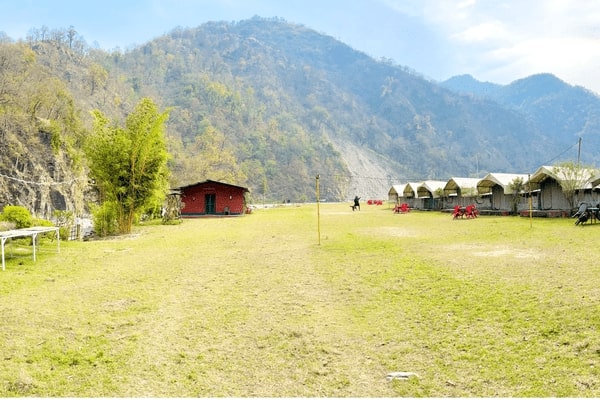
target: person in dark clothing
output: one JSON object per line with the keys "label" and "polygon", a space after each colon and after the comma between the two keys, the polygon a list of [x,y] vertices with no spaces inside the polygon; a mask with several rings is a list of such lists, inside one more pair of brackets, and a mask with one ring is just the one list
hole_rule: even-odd
{"label": "person in dark clothing", "polygon": [[360,197],[356,196],[355,195],[354,202],[354,206],[353,210],[357,208],[360,212],[360,205],[359,201]]}

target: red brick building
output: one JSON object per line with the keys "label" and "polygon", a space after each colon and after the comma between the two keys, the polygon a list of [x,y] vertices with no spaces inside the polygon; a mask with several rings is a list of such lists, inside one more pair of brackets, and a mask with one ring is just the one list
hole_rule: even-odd
{"label": "red brick building", "polygon": [[246,203],[245,194],[250,191],[243,187],[210,180],[200,182],[179,188],[183,205],[181,212],[181,217],[186,218],[215,215],[241,215],[245,213],[246,209]]}

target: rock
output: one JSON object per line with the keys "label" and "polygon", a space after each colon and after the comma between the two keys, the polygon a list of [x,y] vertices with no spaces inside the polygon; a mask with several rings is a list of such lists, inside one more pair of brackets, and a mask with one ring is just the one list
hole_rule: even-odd
{"label": "rock", "polygon": [[386,378],[389,382],[396,379],[401,380],[407,380],[411,377],[416,377],[416,378],[420,377],[415,373],[411,372],[391,372],[387,374]]}

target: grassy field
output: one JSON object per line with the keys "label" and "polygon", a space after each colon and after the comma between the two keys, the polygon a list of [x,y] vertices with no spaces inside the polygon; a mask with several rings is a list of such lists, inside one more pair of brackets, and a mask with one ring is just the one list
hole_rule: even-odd
{"label": "grassy field", "polygon": [[[26,396],[47,397],[468,397],[600,397],[600,266],[597,249],[600,225],[575,227],[572,220],[511,217],[481,217],[475,220],[452,220],[450,215],[436,212],[413,212],[403,215],[393,214],[389,208],[363,205],[363,211],[354,212],[345,204],[320,204],[320,245],[315,205],[258,210],[244,217],[185,220],[180,226],[142,225],[127,237],[89,242],[62,242],[59,255],[54,243],[45,243],[35,264],[28,255],[8,259],[6,271],[0,273],[0,397]],[[407,380],[387,380],[388,372],[416,373]]]}

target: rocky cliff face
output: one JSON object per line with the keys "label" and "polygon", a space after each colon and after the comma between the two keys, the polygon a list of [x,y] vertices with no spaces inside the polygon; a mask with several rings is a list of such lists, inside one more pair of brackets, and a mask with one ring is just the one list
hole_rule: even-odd
{"label": "rocky cliff face", "polygon": [[69,51],[55,43],[43,41],[32,46],[22,43],[0,43],[0,133],[0,212],[7,204],[26,207],[34,217],[52,219],[55,211],[68,211],[78,218],[86,215],[86,193],[90,191],[85,171],[82,144],[86,134],[83,122],[86,113],[81,111],[81,107],[72,93],[77,93],[82,97],[92,101],[94,96],[80,94],[78,83],[86,79],[86,66],[77,52]]}
{"label": "rocky cliff face", "polygon": [[23,134],[19,136],[1,131],[0,136],[0,210],[7,205],[17,205],[25,207],[36,217],[47,219],[51,219],[55,210],[74,212],[74,216],[84,216],[86,212],[85,195],[93,192],[82,169],[74,166],[74,162],[64,150],[55,151],[50,144],[49,135],[43,132],[32,135]]}
{"label": "rocky cliff face", "polygon": [[358,146],[347,140],[337,139],[332,141],[335,148],[340,154],[347,167],[350,174],[345,200],[349,200],[358,195],[364,201],[369,199],[378,200],[386,200],[388,192],[392,185],[397,183],[401,180],[393,171],[393,167],[397,164],[393,161],[389,160],[367,148]]}

